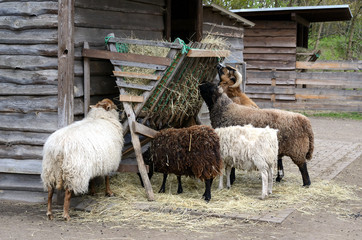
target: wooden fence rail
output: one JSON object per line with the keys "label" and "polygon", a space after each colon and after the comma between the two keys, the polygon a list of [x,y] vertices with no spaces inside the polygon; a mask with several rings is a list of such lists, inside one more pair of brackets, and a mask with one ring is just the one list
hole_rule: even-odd
{"label": "wooden fence rail", "polygon": [[333,111],[356,112],[362,112],[362,61],[327,61],[325,62],[296,62],[296,71],[247,71],[247,77],[246,94],[252,98],[261,108],[277,108],[293,110],[320,110]]}

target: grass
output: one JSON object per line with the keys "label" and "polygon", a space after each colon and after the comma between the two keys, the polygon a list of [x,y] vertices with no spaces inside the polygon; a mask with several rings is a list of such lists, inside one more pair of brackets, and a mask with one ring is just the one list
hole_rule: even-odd
{"label": "grass", "polygon": [[358,120],[362,120],[362,113],[360,112],[300,112],[304,115],[308,117],[324,117],[342,119],[347,119]]}

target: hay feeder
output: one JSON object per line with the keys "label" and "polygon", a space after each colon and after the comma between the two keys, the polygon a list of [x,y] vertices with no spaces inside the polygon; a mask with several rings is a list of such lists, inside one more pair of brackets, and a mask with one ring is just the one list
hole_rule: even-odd
{"label": "hay feeder", "polygon": [[[141,146],[147,143],[156,134],[158,130],[170,127],[184,127],[188,121],[195,118],[202,105],[202,101],[198,89],[199,82],[212,82],[217,73],[215,67],[218,62],[230,55],[230,51],[220,48],[214,44],[191,42],[186,45],[183,41],[178,39],[174,42],[152,41],[123,38],[116,38],[112,32],[106,38],[108,51],[89,49],[88,44],[84,44],[83,54],[84,60],[84,66],[85,110],[89,104],[89,62],[89,58],[109,59],[114,67],[113,74],[116,78],[116,83],[120,92],[119,100],[122,104],[126,115],[123,119],[124,135],[130,133],[132,145],[124,150],[123,155],[134,152],[137,162],[129,164],[120,163],[119,172],[140,172],[145,188],[148,200],[153,202],[154,196],[152,189],[142,157]],[[142,54],[128,53],[127,46],[130,45],[160,47],[168,49],[167,57],[153,56]],[[144,136],[144,140],[140,142],[140,134]],[[125,71],[131,67],[132,71]]]}

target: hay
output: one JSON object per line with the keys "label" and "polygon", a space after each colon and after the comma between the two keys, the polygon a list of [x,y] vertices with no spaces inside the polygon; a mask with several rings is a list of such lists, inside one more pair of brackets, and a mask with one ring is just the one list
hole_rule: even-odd
{"label": "hay", "polygon": [[[205,216],[211,213],[220,215],[237,213],[252,216],[259,215],[263,213],[277,211],[288,208],[296,208],[303,213],[311,214],[317,209],[324,209],[339,214],[348,214],[348,212],[336,203],[348,200],[356,200],[355,187],[349,186],[341,186],[336,183],[318,180],[313,183],[309,188],[301,188],[299,180],[300,176],[290,175],[286,177],[284,182],[274,185],[273,194],[265,200],[258,200],[261,193],[261,185],[260,174],[256,172],[248,173],[238,171],[236,183],[229,189],[217,190],[218,179],[214,181],[212,189],[212,200],[207,204],[201,197],[204,191],[204,183],[191,178],[182,177],[184,194],[176,194],[177,188],[176,176],[170,175],[166,187],[166,193],[162,194],[157,193],[162,181],[162,174],[156,174],[151,180],[156,200],[153,204],[158,207],[158,211],[144,211],[136,207],[138,202],[146,202],[145,190],[140,186],[138,175],[128,173],[118,174],[111,179],[111,186],[117,197],[107,198],[103,196],[103,191],[96,197],[84,197],[96,201],[90,213],[78,212],[72,220],[84,222],[91,221],[112,222],[116,225],[130,223],[137,221],[139,227],[158,228],[172,228],[180,226],[184,228],[196,231],[206,227],[211,227],[220,224],[231,224],[233,220],[224,218],[217,218]],[[200,214],[196,216],[187,213],[190,209],[198,211]],[[169,209],[178,210],[170,213]],[[326,200],[329,204],[325,204]]]}

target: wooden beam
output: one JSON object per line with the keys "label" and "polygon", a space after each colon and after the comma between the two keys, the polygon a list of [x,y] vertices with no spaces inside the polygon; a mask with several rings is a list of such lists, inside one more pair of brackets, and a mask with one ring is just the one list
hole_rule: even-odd
{"label": "wooden beam", "polygon": [[119,77],[137,78],[153,80],[158,80],[162,77],[161,76],[152,74],[148,74],[133,72],[115,71],[113,71],[114,76]]}
{"label": "wooden beam", "polygon": [[[58,128],[64,127],[73,122],[74,116],[74,43],[74,17],[75,13],[74,8],[74,0],[59,0],[58,3]],[[64,192],[58,191],[57,196],[57,204],[62,204],[63,200]]]}
{"label": "wooden beam", "polygon": [[[83,61],[83,69],[84,85],[83,89],[84,93],[84,116],[86,116],[88,112],[88,110],[90,103],[90,67],[89,58],[84,58]],[[89,49],[89,45],[88,42],[84,42],[84,44],[83,48],[85,49]]]}
{"label": "wooden beam", "polygon": [[296,68],[299,69],[307,69],[334,70],[357,70],[357,71],[362,69],[362,61],[354,62],[348,61],[350,62],[344,61],[335,61],[315,62],[305,62],[297,61],[296,64]]}
{"label": "wooden beam", "polygon": [[144,97],[142,96],[125,95],[124,95],[120,95],[119,97],[119,101],[122,102],[142,102],[144,101]]}
{"label": "wooden beam", "polygon": [[[124,164],[121,162],[119,166],[117,171],[120,172],[131,172],[138,173],[139,171],[139,169],[137,163],[133,164]],[[149,172],[149,166],[147,165],[145,165],[146,171]]]}
{"label": "wooden beam", "polygon": [[82,54],[83,57],[94,58],[102,59],[115,60],[127,61],[132,62],[147,63],[152,64],[169,66],[171,64],[172,60],[172,59],[167,58],[163,57],[149,56],[142,55],[129,53],[121,53],[102,50],[90,49],[83,49]]}
{"label": "wooden beam", "polygon": [[123,81],[118,79],[116,82],[117,86],[120,87],[125,88],[138,89],[142,90],[149,91],[153,88],[153,86],[145,85],[135,84],[127,83]]}
{"label": "wooden beam", "polygon": [[158,131],[152,129],[144,125],[137,122],[133,121],[131,125],[131,129],[132,127],[134,132],[135,132],[151,138],[154,138]]}
{"label": "wooden beam", "polygon": [[309,21],[299,15],[295,13],[291,13],[291,19],[302,25],[306,27],[309,27],[310,23]]}
{"label": "wooden beam", "polygon": [[189,57],[227,57],[230,55],[230,51],[228,50],[215,50],[197,49],[190,49],[187,55]]}

